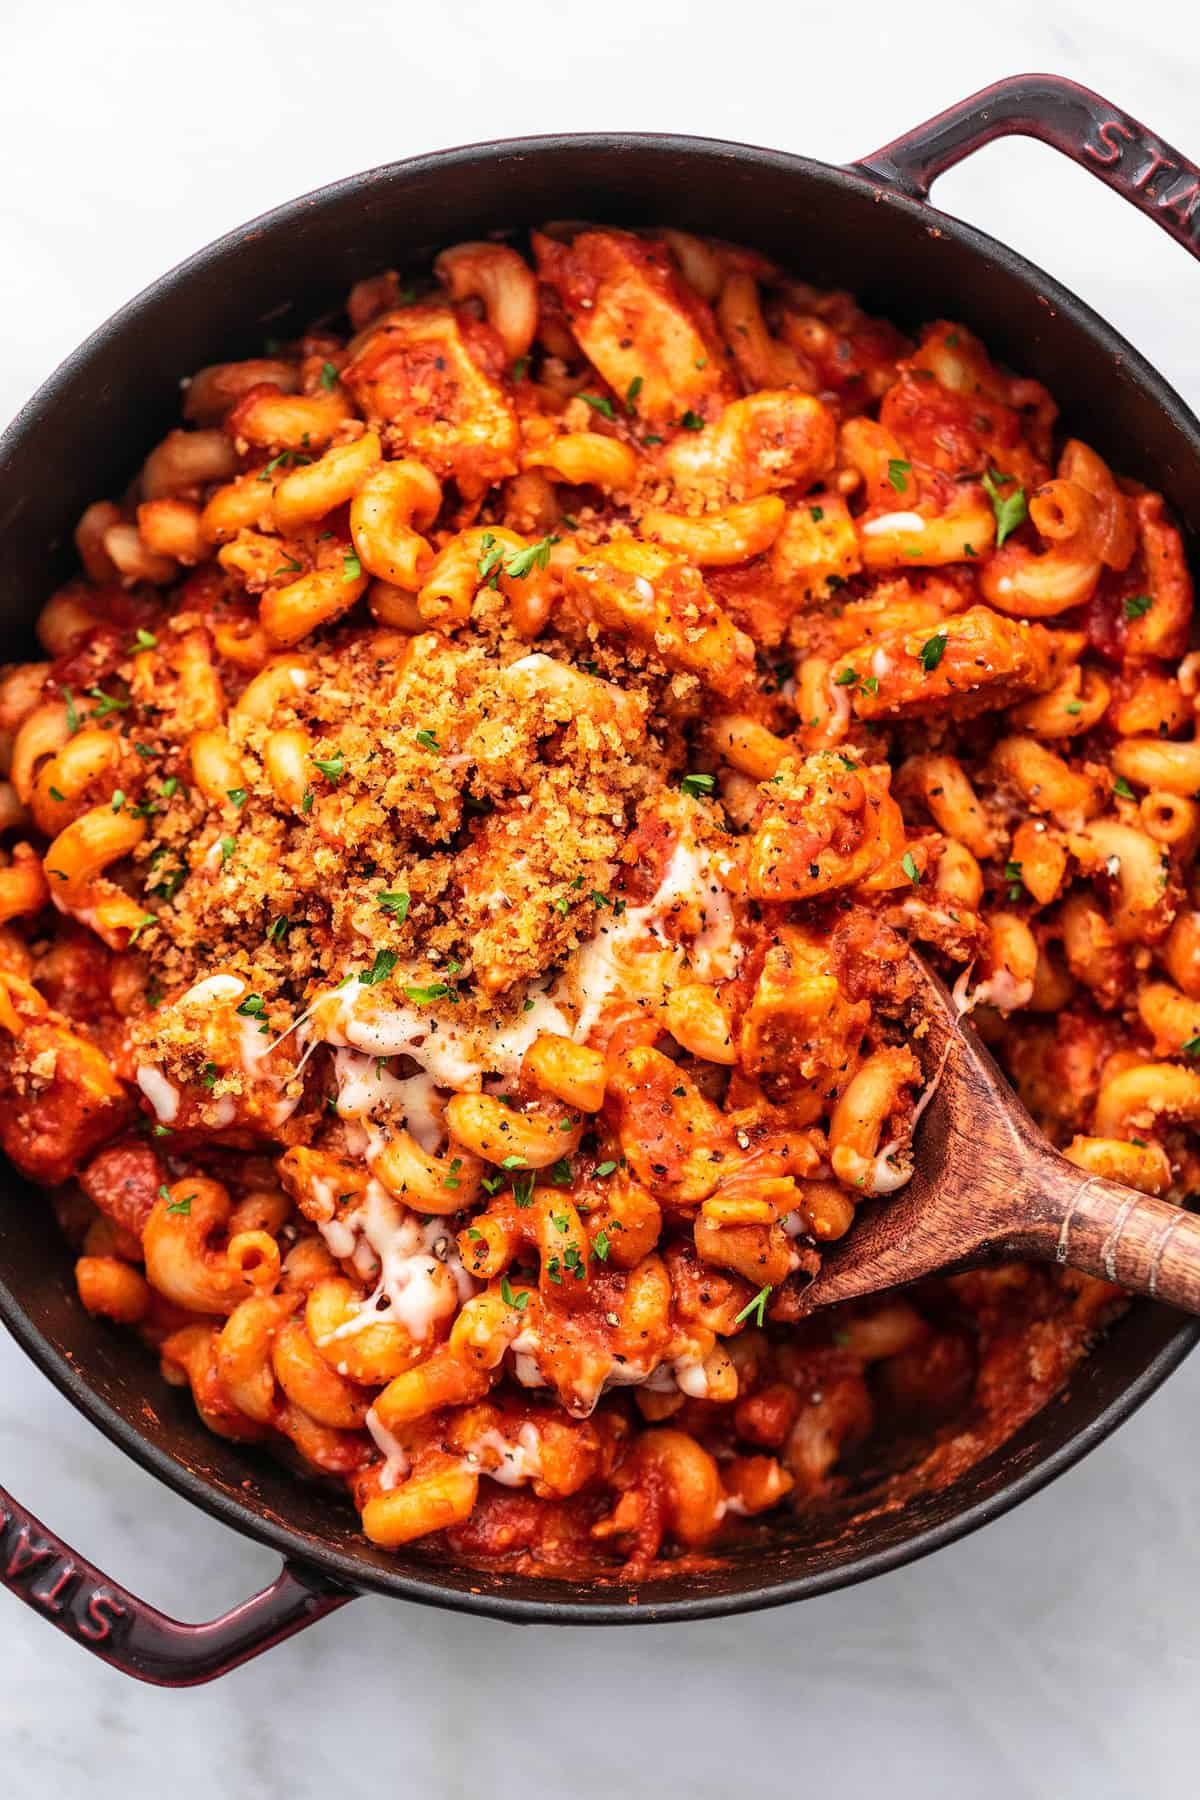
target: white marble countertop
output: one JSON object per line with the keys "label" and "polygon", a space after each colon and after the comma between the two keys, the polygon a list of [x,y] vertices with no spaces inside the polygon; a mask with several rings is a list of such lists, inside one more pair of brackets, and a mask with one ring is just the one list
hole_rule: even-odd
{"label": "white marble countertop", "polygon": [[[367,1599],[213,1687],[176,1693],[145,1689],[98,1664],[0,1593],[0,1791],[7,1800],[195,1800],[396,1790],[425,1799],[687,1795],[693,1800],[815,1791],[1002,1800],[1118,1800],[1191,1790],[1200,1744],[1200,1554],[1193,1407],[1200,1403],[1200,1365],[1193,1363],[1082,1467],[993,1527],[913,1568],[800,1608],[694,1626],[598,1632],[516,1629]],[[850,10],[766,0],[608,0],[604,6],[451,0],[429,7],[363,0],[332,8],[309,0],[213,0],[187,9],[157,0],[18,0],[6,9],[0,205],[0,415],[9,415],[59,359],[120,302],[198,244],[289,195],[359,168],[450,143],[517,132],[612,127],[672,129],[772,143],[835,160],[857,156],[991,79],[1026,68],[1051,68],[1090,83],[1196,154],[1196,51],[1180,0],[1137,11],[1102,0],[1011,0],[1001,9],[928,0],[920,10],[869,0]],[[117,1454],[3,1338],[0,1342],[0,1479],[87,1555],[181,1617],[210,1617],[270,1578],[274,1558],[200,1515]],[[1200,400],[1199,272],[1182,251],[1072,166],[1035,144],[999,143],[938,185],[939,203],[1003,237],[1088,297],[1193,401]]]}

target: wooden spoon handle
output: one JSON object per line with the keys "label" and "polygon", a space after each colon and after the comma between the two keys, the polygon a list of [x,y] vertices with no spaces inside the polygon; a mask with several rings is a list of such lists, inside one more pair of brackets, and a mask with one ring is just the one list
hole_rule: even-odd
{"label": "wooden spoon handle", "polygon": [[1056,1240],[1044,1247],[1059,1262],[1194,1313],[1200,1313],[1200,1217],[1098,1176],[1086,1177],[1073,1170],[1074,1182],[1063,1184],[1063,1201]]}

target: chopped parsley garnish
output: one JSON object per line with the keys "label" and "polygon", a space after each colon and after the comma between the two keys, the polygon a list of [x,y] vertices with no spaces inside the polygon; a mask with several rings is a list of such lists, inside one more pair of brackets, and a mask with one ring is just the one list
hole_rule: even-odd
{"label": "chopped parsley garnish", "polygon": [[552,1183],[559,1186],[570,1186],[573,1179],[573,1172],[572,1165],[569,1159],[564,1157],[555,1162],[549,1169],[549,1176]]}
{"label": "chopped parsley garnish", "polygon": [[859,679],[857,670],[852,667],[846,667],[834,677],[834,685],[841,686],[854,686]]}
{"label": "chopped parsley garnish", "polygon": [[[189,1216],[191,1211],[191,1206],[194,1195],[187,1195],[176,1201],[169,1201],[166,1208],[167,1214]],[[169,1190],[163,1189],[159,1191],[161,1197],[165,1197],[169,1194]]]}
{"label": "chopped parsley garnish", "polygon": [[697,431],[703,428],[704,422],[703,418],[693,410],[688,409],[682,416],[679,422],[682,428],[691,431]]}
{"label": "chopped parsley garnish", "polygon": [[530,362],[529,356],[521,356],[514,362],[512,370],[512,379],[517,382],[523,381],[528,371]]}
{"label": "chopped parsley garnish", "polygon": [[415,741],[419,746],[433,753],[440,753],[440,747],[434,731],[427,729],[417,731]]}
{"label": "chopped parsley garnish", "polygon": [[1065,710],[1069,716],[1078,716],[1083,712],[1082,703],[1078,701],[1074,701],[1067,704]]}
{"label": "chopped parsley garnish", "polygon": [[288,558],[273,571],[274,576],[285,574],[298,573],[303,569],[301,562],[293,558]]}
{"label": "chopped parsley garnish", "polygon": [[487,581],[494,589],[498,581],[498,571],[504,556],[504,545],[497,543],[493,533],[486,532],[481,541],[482,553],[477,563],[477,571],[481,581]]}
{"label": "chopped parsley garnish", "polygon": [[1021,898],[1023,886],[1023,865],[1018,861],[1010,860],[1005,863],[1004,878],[1008,884],[1007,897],[1010,902],[1014,902]]}
{"label": "chopped parsley garnish", "polygon": [[267,930],[267,941],[279,944],[290,927],[291,921],[286,917],[281,915],[274,919]]}
{"label": "chopped parsley garnish", "polygon": [[1016,478],[988,468],[983,474],[982,483],[992,503],[997,528],[996,547],[1000,548],[1011,534],[1027,517],[1026,495],[1023,487],[1016,487],[1013,492],[1005,496],[1000,493],[1001,486],[1012,484]]}
{"label": "chopped parsley garnish", "polygon": [[103,718],[112,713],[127,710],[131,704],[129,700],[112,697],[97,686],[86,690],[88,696],[96,702],[95,717]]}
{"label": "chopped parsley garnish", "polygon": [[503,1159],[500,1166],[506,1170],[522,1169],[526,1167],[527,1163],[525,1158],[515,1154],[513,1154]]}
{"label": "chopped parsley garnish", "polygon": [[822,507],[818,506],[810,506],[809,510],[811,519],[815,523],[819,523],[823,521],[824,517],[824,511]]}
{"label": "chopped parsley garnish", "polygon": [[227,834],[220,839],[221,863],[223,868],[234,855],[236,847],[236,838]]}
{"label": "chopped parsley garnish", "polygon": [[311,811],[314,797],[313,790],[309,787],[305,792],[302,798],[301,807],[302,813],[308,815]]}
{"label": "chopped parsley garnish", "polygon": [[441,1185],[446,1188],[455,1189],[461,1185],[459,1173],[462,1167],[462,1158],[456,1157],[451,1162],[448,1173],[444,1176]]}
{"label": "chopped parsley garnish", "polygon": [[220,1071],[216,1063],[211,1061],[206,1063],[201,1073],[201,1080],[204,1086],[210,1090],[214,1088],[219,1077]]}
{"label": "chopped parsley garnish", "polygon": [[1180,1045],[1180,1053],[1194,1056],[1200,1054],[1200,1035],[1195,1035]]}
{"label": "chopped parsley garnish", "polygon": [[635,411],[635,403],[644,383],[642,375],[636,375],[630,382],[625,394],[625,407],[627,412],[631,414]]}
{"label": "chopped parsley garnish", "polygon": [[1124,616],[1129,622],[1145,616],[1153,605],[1153,596],[1146,594],[1141,594],[1127,598],[1124,602]]}
{"label": "chopped parsley garnish", "polygon": [[323,759],[314,757],[311,759],[315,767],[331,781],[338,781],[344,772],[345,766],[344,752],[338,747],[331,757]]}
{"label": "chopped parsley garnish", "polygon": [[501,1297],[505,1305],[518,1311],[523,1311],[528,1303],[529,1296],[527,1291],[523,1291],[519,1294],[514,1294],[507,1275],[501,1277],[500,1288]]}
{"label": "chopped parsley garnish", "polygon": [[76,733],[79,728],[79,719],[72,692],[69,687],[64,687],[62,691],[65,700],[66,706],[68,728],[71,734]]}
{"label": "chopped parsley garnish", "polygon": [[901,860],[901,868],[915,886],[921,882],[921,873],[911,852],[906,852]]}
{"label": "chopped parsley garnish", "polygon": [[245,804],[247,797],[247,790],[243,788],[235,788],[227,791],[227,797],[237,809],[241,809]]}
{"label": "chopped parsley garnish", "polygon": [[236,1013],[241,1016],[261,1018],[265,1016],[266,1007],[262,997],[256,993],[252,993],[236,1007]]}
{"label": "chopped parsley garnish", "polygon": [[114,814],[120,813],[125,803],[125,794],[123,790],[118,789],[113,792],[111,803],[111,809]]}
{"label": "chopped parsley garnish", "polygon": [[156,915],[147,912],[141,918],[131,932],[128,944],[131,949],[143,931],[156,923]]}
{"label": "chopped parsley garnish", "polygon": [[360,974],[358,978],[362,985],[371,986],[379,984],[390,976],[399,958],[396,952],[382,948],[376,954],[370,969]]}
{"label": "chopped parsley garnish", "polygon": [[504,571],[511,579],[522,579],[526,577],[536,568],[543,571],[548,568],[551,548],[560,541],[556,535],[547,535],[537,542],[519,551],[513,552],[504,558]]}
{"label": "chopped parsley garnish", "polygon": [[167,778],[162,784],[161,791],[162,796],[168,800],[172,799],[177,790],[179,783],[177,777],[172,776]]}
{"label": "chopped parsley garnish", "polygon": [[1113,792],[1122,798],[1135,799],[1134,791],[1126,779],[1122,776],[1117,776],[1113,782]]}
{"label": "chopped parsley garnish", "polygon": [[602,1262],[606,1261],[609,1255],[610,1241],[605,1229],[601,1229],[592,1241],[592,1253]]}
{"label": "chopped parsley garnish", "polygon": [[55,787],[52,784],[49,789],[49,793],[53,799],[61,803],[65,801],[65,796]]}
{"label": "chopped parsley garnish", "polygon": [[327,360],[322,367],[320,378],[322,386],[328,391],[333,389],[338,379],[338,372],[334,365]]}
{"label": "chopped parsley garnish", "polygon": [[356,553],[350,552],[343,555],[343,581],[348,583],[359,579],[363,573],[360,560]]}
{"label": "chopped parsley garnish", "polygon": [[152,650],[157,647],[158,641],[156,635],[140,626],[136,632],[131,646],[131,650],[138,651]]}
{"label": "chopped parsley garnish", "polygon": [[403,923],[408,913],[411,901],[410,893],[402,891],[382,891],[376,896],[379,909],[393,916],[398,923]]}
{"label": "chopped parsley garnish", "polygon": [[597,1165],[594,1171],[594,1175],[601,1178],[609,1177],[618,1169],[618,1163],[614,1160],[606,1160]]}
{"label": "chopped parsley garnish", "polygon": [[906,460],[891,458],[888,464],[888,478],[890,483],[899,494],[907,491],[908,477],[911,472],[911,464]]}
{"label": "chopped parsley garnish", "polygon": [[942,631],[936,634],[925,642],[919,653],[919,658],[926,672],[932,672],[938,667],[944,654],[948,639],[946,631]]}
{"label": "chopped parsley garnish", "polygon": [[515,1174],[512,1183],[512,1192],[515,1204],[521,1210],[527,1209],[532,1203],[536,1177],[534,1171],[530,1170],[524,1173]]}
{"label": "chopped parsley garnish", "polygon": [[741,1323],[751,1317],[755,1316],[755,1323],[761,1328],[764,1324],[766,1304],[773,1290],[772,1286],[768,1284],[763,1286],[752,1299],[735,1318],[734,1323]]}
{"label": "chopped parsley garnish", "polygon": [[416,1004],[427,1004],[446,997],[451,991],[447,983],[435,982],[427,985],[406,985],[403,990],[406,996]]}
{"label": "chopped parsley garnish", "polygon": [[599,396],[584,392],[579,394],[579,398],[603,416],[611,420],[615,418],[615,412],[611,400],[604,396]]}
{"label": "chopped parsley garnish", "polygon": [[712,792],[715,787],[715,776],[709,773],[697,772],[699,773],[689,773],[682,777],[679,784],[682,791],[695,797]]}

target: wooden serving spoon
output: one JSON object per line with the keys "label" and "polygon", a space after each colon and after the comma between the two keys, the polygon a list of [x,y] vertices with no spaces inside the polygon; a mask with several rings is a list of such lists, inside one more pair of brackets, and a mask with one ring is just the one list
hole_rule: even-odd
{"label": "wooden serving spoon", "polygon": [[914,1176],[895,1196],[864,1204],[845,1239],[826,1251],[821,1269],[803,1296],[805,1311],[903,1285],[922,1277],[1009,1259],[1057,1262],[1200,1314],[1200,1217],[1075,1166],[1054,1149],[1035,1124],[941,982],[915,954],[914,1044],[929,1078],[942,1067],[935,1091],[916,1128]]}

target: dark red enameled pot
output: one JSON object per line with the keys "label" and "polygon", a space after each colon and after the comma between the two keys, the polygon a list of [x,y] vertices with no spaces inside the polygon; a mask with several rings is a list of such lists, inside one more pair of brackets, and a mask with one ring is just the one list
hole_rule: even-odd
{"label": "dark red enameled pot", "polygon": [[[1034,135],[1091,170],[1196,253],[1200,235],[1200,170],[1126,114],[1065,79],[1025,75],[989,88],[848,169],[744,145],[648,134],[547,137],[465,147],[371,171],[294,201],[205,249],[124,308],[53,375],[0,441],[2,655],[28,655],[32,623],[54,580],[68,571],[71,525],[92,499],[119,491],[146,450],[176,420],[179,374],[230,356],[260,353],[264,334],[287,335],[380,266],[412,266],[441,245],[564,216],[631,225],[671,224],[755,245],[808,279],[850,288],[871,308],[903,320],[961,317],[1003,358],[1051,387],[1071,428],[1165,496],[1191,534],[1200,529],[1200,423],[1145,361],[1077,298],[1008,249],[927,204],[929,185],[940,172],[1000,134]],[[285,1565],[273,1585],[221,1619],[197,1627],[168,1620],[77,1556],[0,1490],[0,1580],[110,1664],[158,1684],[195,1684],[224,1672],[366,1589],[520,1622],[599,1624],[705,1618],[800,1599],[889,1570],[950,1542],[1027,1497],[1095,1446],[1157,1387],[1194,1344],[1199,1325],[1151,1304],[1133,1308],[1076,1374],[1064,1397],[951,1487],[876,1517],[786,1521],[719,1571],[646,1585],[633,1606],[624,1590],[481,1574],[411,1550],[396,1555],[369,1546],[340,1498],[205,1430],[187,1398],[161,1384],[142,1345],[82,1312],[50,1209],[10,1172],[0,1182],[0,1315],[32,1358],[85,1415],[136,1460],[205,1510],[282,1553]]]}

